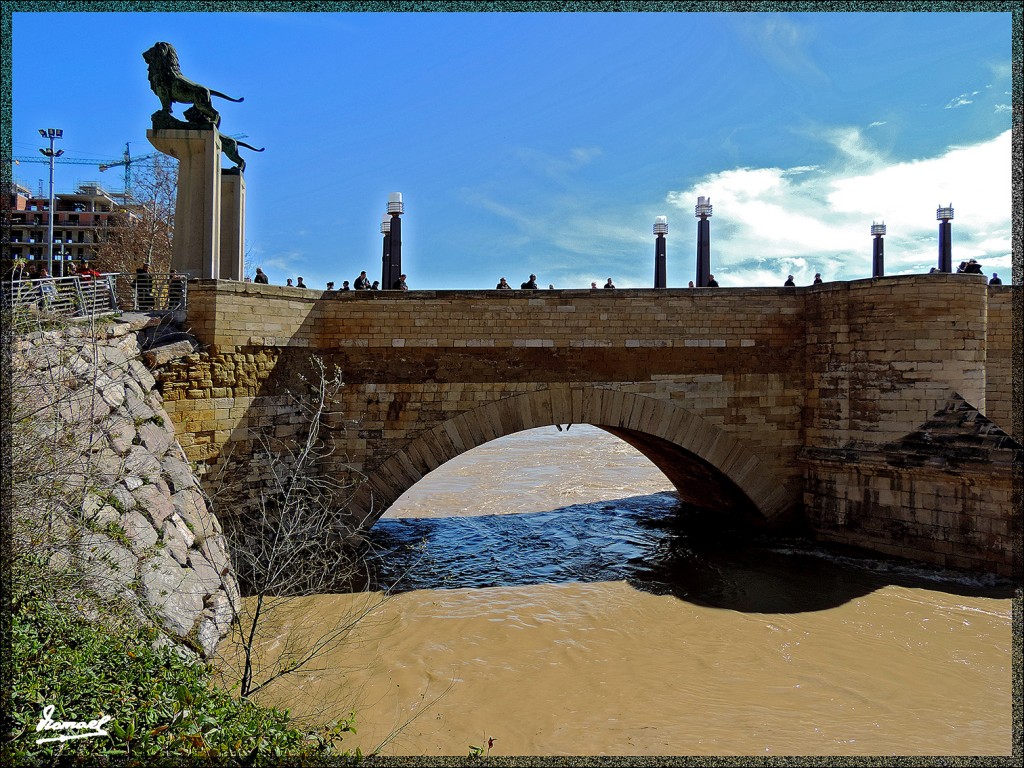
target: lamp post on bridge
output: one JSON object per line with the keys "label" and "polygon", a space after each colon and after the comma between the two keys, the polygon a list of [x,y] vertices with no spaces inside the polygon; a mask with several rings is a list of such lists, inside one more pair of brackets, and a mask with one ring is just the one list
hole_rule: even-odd
{"label": "lamp post on bridge", "polygon": [[939,245],[938,268],[939,272],[952,273],[951,247],[951,226],[950,222],[953,218],[954,210],[951,202],[948,207],[938,207],[936,215],[937,220],[940,221],[939,230]]}
{"label": "lamp post on bridge", "polygon": [[401,214],[405,212],[401,192],[389,193],[387,212],[390,217],[387,249],[388,254],[385,260],[385,272],[382,276],[382,289],[391,289],[402,274],[401,257]]}
{"label": "lamp post on bridge", "polygon": [[54,190],[54,164],[55,158],[60,156],[65,152],[61,150],[54,151],[54,140],[62,138],[62,129],[47,128],[49,129],[39,129],[39,134],[45,139],[49,140],[49,149],[40,148],[40,152],[49,159],[49,199],[48,222],[48,245],[47,270],[49,275],[53,277],[53,250],[54,238],[53,234],[55,213]]}
{"label": "lamp post on bridge", "polygon": [[389,286],[386,282],[391,272],[390,255],[390,217],[385,212],[380,225],[380,231],[383,236],[382,269],[382,288],[386,290]]}
{"label": "lamp post on bridge", "polygon": [[654,288],[667,288],[666,260],[666,236],[668,232],[667,216],[657,216],[653,226],[653,233],[656,237],[655,246],[655,259]]}
{"label": "lamp post on bridge", "polygon": [[874,237],[873,246],[872,273],[872,277],[880,277],[884,276],[884,245],[883,238],[886,233],[886,226],[884,222],[880,224],[873,222],[870,231]]}
{"label": "lamp post on bridge", "polygon": [[710,279],[710,224],[709,220],[712,214],[712,206],[709,198],[700,195],[694,212],[698,220],[696,271],[696,287],[707,287]]}

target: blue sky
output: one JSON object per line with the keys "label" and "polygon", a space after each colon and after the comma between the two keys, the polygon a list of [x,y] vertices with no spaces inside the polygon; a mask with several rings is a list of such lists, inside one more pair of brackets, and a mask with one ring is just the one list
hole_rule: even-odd
{"label": "blue sky", "polygon": [[[128,142],[135,157],[155,152],[144,135],[159,104],[149,86],[141,53],[160,40],[175,45],[185,77],[245,100],[240,105],[215,99],[223,130],[267,151],[247,152],[247,243],[251,267],[261,265],[275,284],[302,274],[310,287],[381,272],[380,223],[390,192],[403,192],[403,265],[411,288],[492,288],[502,275],[516,286],[534,272],[543,286],[584,287],[611,276],[619,287],[652,287],[655,216],[668,216],[668,283],[681,287],[694,277],[697,195],[712,198],[712,269],[722,286],[779,285],[790,272],[804,285],[819,271],[828,280],[871,276],[871,222],[886,222],[886,273],[925,272],[937,262],[937,206],[953,203],[953,264],[972,256],[1007,279],[1011,270],[1011,13],[94,13],[13,13],[12,153],[38,157],[38,128],[62,127],[66,157],[117,161]],[[84,165],[57,164],[58,192],[92,179],[120,190],[121,174]],[[49,172],[44,163],[16,165],[15,176],[34,191]],[[54,72],[57,89],[39,87]]]}

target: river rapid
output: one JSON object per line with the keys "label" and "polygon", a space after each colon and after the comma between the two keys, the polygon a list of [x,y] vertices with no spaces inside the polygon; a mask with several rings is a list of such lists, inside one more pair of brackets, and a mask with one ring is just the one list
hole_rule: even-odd
{"label": "river rapid", "polygon": [[388,755],[467,755],[475,745],[501,755],[1009,755],[1012,735],[1011,585],[1005,581],[884,560],[796,539],[757,541],[692,526],[662,473],[631,447],[596,428],[577,424],[567,431],[531,430],[479,447],[442,466],[403,496],[373,529],[375,583],[368,593],[323,595],[291,601],[293,627],[314,634],[362,611],[365,615],[345,642],[313,668],[275,683],[261,700],[290,708],[299,717],[356,712],[358,733],[344,744]]}

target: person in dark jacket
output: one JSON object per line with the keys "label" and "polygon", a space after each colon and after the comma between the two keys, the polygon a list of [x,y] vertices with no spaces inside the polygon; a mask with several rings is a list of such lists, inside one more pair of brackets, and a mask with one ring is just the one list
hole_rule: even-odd
{"label": "person in dark jacket", "polygon": [[255,276],[253,282],[257,284],[269,284],[268,278],[261,268],[257,267]]}
{"label": "person in dark jacket", "polygon": [[989,282],[989,285],[1002,285],[1002,282],[997,273],[993,272],[993,275]]}
{"label": "person in dark jacket", "polygon": [[789,274],[784,284],[784,287],[795,287],[794,276]]}
{"label": "person in dark jacket", "polygon": [[353,286],[355,290],[370,290],[370,282],[368,279],[365,271],[361,271],[360,275],[354,280]]}
{"label": "person in dark jacket", "polygon": [[402,274],[399,279],[395,281],[393,285],[393,289],[398,290],[402,290],[407,291],[408,287],[406,281],[406,275]]}
{"label": "person in dark jacket", "polygon": [[538,286],[536,282],[536,275],[531,274],[528,281],[521,283],[521,289],[538,289]]}
{"label": "person in dark jacket", "polygon": [[710,274],[708,283],[706,287],[711,287],[715,288],[719,287],[719,283],[715,279],[714,274]]}

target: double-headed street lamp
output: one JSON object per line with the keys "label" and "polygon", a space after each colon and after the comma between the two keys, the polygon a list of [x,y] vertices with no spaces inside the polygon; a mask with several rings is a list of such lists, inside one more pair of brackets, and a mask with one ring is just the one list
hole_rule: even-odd
{"label": "double-headed street lamp", "polygon": [[47,128],[49,129],[39,129],[39,134],[45,139],[49,139],[49,149],[40,148],[40,152],[49,159],[49,199],[48,222],[48,274],[53,277],[53,248],[54,238],[53,234],[54,224],[54,159],[64,154],[63,150],[54,151],[54,141],[62,137],[62,129]]}

